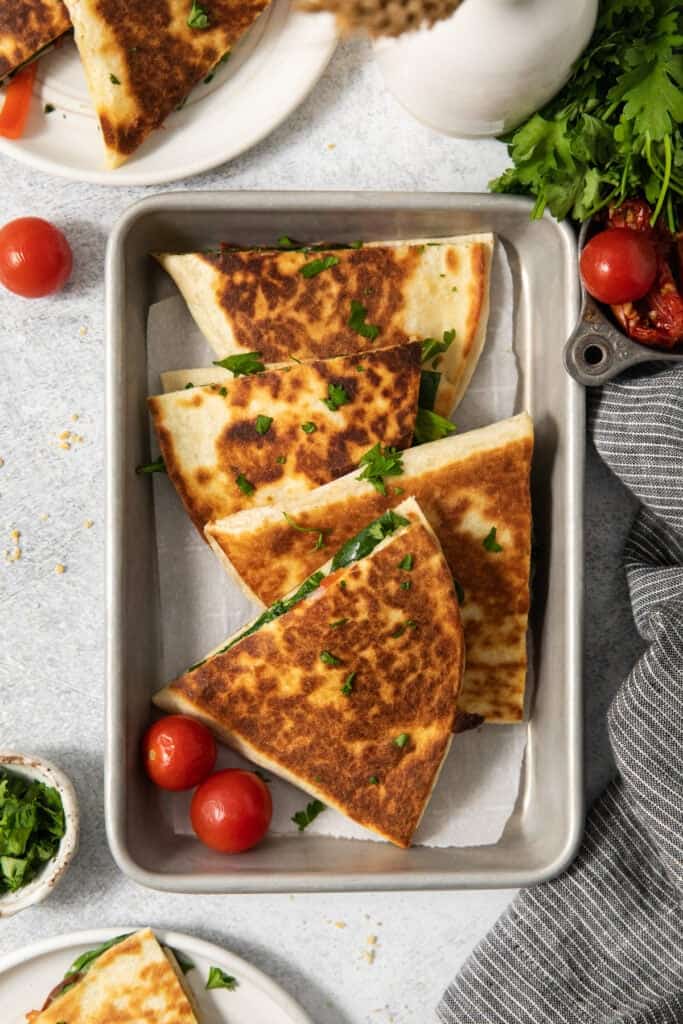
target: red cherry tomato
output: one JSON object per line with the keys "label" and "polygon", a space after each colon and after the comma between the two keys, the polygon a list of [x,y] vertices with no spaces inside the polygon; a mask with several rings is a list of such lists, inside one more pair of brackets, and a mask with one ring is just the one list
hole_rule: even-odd
{"label": "red cherry tomato", "polygon": [[47,221],[36,217],[23,217],[10,222],[0,229],[0,283],[14,293],[27,298],[43,297],[61,289],[71,274],[73,260],[71,248],[63,233]]}
{"label": "red cherry tomato", "polygon": [[581,253],[580,264],[581,277],[588,292],[600,301],[609,304],[618,304],[637,301],[648,292],[654,283],[657,271],[657,254],[651,241],[645,233],[627,228],[615,228],[603,231],[591,238]]}
{"label": "red cherry tomato", "polygon": [[241,770],[226,770],[214,774],[199,786],[193,797],[190,810],[192,826],[199,839],[210,848],[225,853],[237,853],[251,848],[263,838],[269,826],[272,815],[272,801],[270,791],[261,778],[252,772]]}
{"label": "red cherry tomato", "polygon": [[214,769],[217,755],[215,740],[209,729],[197,720],[181,715],[170,715],[153,724],[147,731],[143,739],[143,753],[145,770],[153,782],[163,789],[176,791],[192,788],[207,778]]}

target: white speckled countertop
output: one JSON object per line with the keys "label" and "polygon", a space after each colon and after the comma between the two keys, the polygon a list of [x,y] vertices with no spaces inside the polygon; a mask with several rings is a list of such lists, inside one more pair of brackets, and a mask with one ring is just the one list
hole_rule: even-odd
{"label": "white speckled countertop", "polygon": [[[103,925],[143,924],[196,933],[247,957],[285,986],[319,1024],[428,1024],[442,988],[514,895],[509,891],[456,893],[198,897],[157,893],[139,888],[121,875],[109,855],[104,833],[102,798],[103,690],[103,392],[103,258],[108,229],[125,207],[146,191],[105,189],[44,177],[6,159],[0,161],[0,223],[23,214],[43,215],[64,227],[74,248],[75,268],[72,284],[56,299],[27,302],[0,293],[0,631],[0,746],[49,756],[67,770],[76,784],[82,809],[82,848],[64,884],[46,903],[0,925],[0,953],[61,932]],[[284,189],[333,188],[480,191],[506,164],[505,147],[494,141],[460,141],[438,136],[410,119],[386,92],[366,44],[343,44],[313,94],[287,123],[254,150],[216,172],[172,187]],[[638,650],[618,555],[634,510],[632,501],[589,451],[587,493],[586,763],[590,796],[600,788],[609,769],[603,710]],[[20,530],[20,559],[6,562],[3,552],[15,549],[9,532]],[[83,439],[60,448],[59,435],[67,429]],[[371,935],[377,936],[375,963],[364,956]],[[559,351],[550,353],[561,373]]]}

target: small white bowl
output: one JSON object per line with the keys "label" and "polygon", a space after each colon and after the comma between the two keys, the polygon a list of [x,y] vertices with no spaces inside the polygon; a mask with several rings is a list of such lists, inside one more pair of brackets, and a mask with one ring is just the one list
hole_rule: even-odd
{"label": "small white bowl", "polygon": [[45,899],[54,889],[64,876],[78,846],[79,828],[79,815],[76,794],[71,781],[61,769],[40,757],[0,751],[0,769],[5,768],[14,773],[36,779],[57,790],[62,802],[65,818],[65,833],[54,857],[46,863],[34,879],[16,892],[0,894],[0,918],[11,916]]}

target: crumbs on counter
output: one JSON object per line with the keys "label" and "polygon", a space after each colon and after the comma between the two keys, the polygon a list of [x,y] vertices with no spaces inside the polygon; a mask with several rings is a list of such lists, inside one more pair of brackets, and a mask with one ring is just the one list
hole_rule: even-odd
{"label": "crumbs on counter", "polygon": [[79,329],[79,335],[82,337],[88,334],[88,327],[84,325],[82,325]]}
{"label": "crumbs on counter", "polygon": [[0,468],[2,468],[3,467],[5,463],[3,458],[1,456],[0,459]]}
{"label": "crumbs on counter", "polygon": [[347,927],[346,922],[339,920],[341,921],[336,921],[334,922],[334,926],[339,929],[344,929]]}
{"label": "crumbs on counter", "polygon": [[80,418],[80,414],[76,413],[73,413],[70,418],[71,418],[71,421],[75,423],[76,421],[77,423]]}
{"label": "crumbs on counter", "polygon": [[93,527],[94,523],[95,522],[91,519],[87,518],[83,521],[83,527],[86,529],[90,529]]}
{"label": "crumbs on counter", "polygon": [[4,554],[5,561],[12,563],[20,560],[22,556],[22,549],[20,543],[21,531],[13,527],[9,532],[10,539],[12,543],[12,547],[9,549],[5,549]]}
{"label": "crumbs on counter", "polygon": [[54,568],[55,574],[60,575],[64,574],[66,571],[66,566],[61,563],[57,563]]}
{"label": "crumbs on counter", "polygon": [[74,444],[82,444],[84,440],[83,436],[75,433],[70,430],[65,429],[58,435],[57,442],[60,448],[64,450],[70,450]]}
{"label": "crumbs on counter", "polygon": [[41,513],[38,518],[42,521],[44,522],[48,521],[49,517],[49,514],[45,513]]}
{"label": "crumbs on counter", "polygon": [[328,150],[334,150],[336,147],[336,143],[329,143],[327,146]]}

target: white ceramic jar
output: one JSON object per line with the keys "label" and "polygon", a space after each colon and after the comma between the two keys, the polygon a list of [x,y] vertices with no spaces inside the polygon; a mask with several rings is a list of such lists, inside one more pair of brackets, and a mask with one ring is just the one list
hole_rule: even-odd
{"label": "white ceramic jar", "polygon": [[598,0],[465,0],[452,16],[432,26],[394,39],[380,39],[375,44],[375,54],[388,87],[402,105],[420,121],[445,134],[470,137],[498,135],[513,128],[550,99],[567,80],[572,65],[589,40],[597,16]]}

